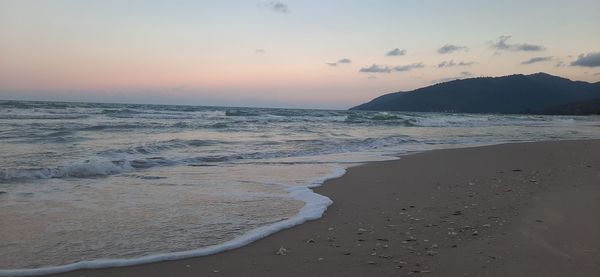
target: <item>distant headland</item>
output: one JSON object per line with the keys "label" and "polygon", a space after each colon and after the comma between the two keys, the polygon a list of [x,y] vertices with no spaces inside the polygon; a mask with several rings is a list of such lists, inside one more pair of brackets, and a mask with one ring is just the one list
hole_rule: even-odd
{"label": "distant headland", "polygon": [[406,92],[389,93],[352,108],[350,110],[401,111],[432,112],[481,113],[516,114],[544,114],[567,115],[579,115],[600,114],[600,82],[592,83],[580,81],[574,81],[564,78],[543,73],[527,75],[520,74],[498,77],[481,77],[450,81]]}

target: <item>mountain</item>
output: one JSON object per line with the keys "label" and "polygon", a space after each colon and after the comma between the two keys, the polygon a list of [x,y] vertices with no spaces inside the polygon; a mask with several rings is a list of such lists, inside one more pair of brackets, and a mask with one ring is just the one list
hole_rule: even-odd
{"label": "mountain", "polygon": [[546,109],[541,112],[542,114],[557,115],[562,115],[566,114],[573,115],[600,115],[600,98],[583,101],[566,104],[564,105],[554,106]]}
{"label": "mountain", "polygon": [[600,82],[594,83],[579,81],[574,81],[564,78],[543,73],[527,75],[520,74],[498,77],[484,77],[450,81],[406,92],[399,92],[387,94],[376,98],[369,102],[351,108],[351,110],[405,111],[434,112],[485,113],[514,114],[584,114],[590,114],[598,111],[593,109],[600,103]]}

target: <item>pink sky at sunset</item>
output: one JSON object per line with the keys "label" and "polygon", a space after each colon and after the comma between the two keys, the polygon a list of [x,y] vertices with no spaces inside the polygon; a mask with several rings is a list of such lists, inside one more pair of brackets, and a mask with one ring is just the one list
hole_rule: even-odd
{"label": "pink sky at sunset", "polygon": [[[281,1],[287,8],[286,12],[273,9],[270,2],[248,1],[78,1],[1,1],[0,9],[0,99],[165,103],[190,103],[202,105],[287,106],[291,107],[346,108],[384,93],[419,88],[442,80],[471,77],[544,72],[573,79],[593,82],[600,81],[600,66],[576,66],[579,55],[598,53],[600,49],[600,4],[596,1],[531,1],[532,9],[511,10],[520,1],[506,1],[484,7],[477,1],[379,1],[372,5],[362,1]],[[406,70],[363,72],[373,65],[391,68],[421,64]],[[459,47],[447,53],[439,53],[444,45]],[[386,56],[394,48],[405,51],[403,55]],[[350,63],[337,63],[342,59],[349,59]]]}

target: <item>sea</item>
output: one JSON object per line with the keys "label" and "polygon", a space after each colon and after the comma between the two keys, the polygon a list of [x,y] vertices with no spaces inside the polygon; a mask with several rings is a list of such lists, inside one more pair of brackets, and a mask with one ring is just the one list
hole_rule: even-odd
{"label": "sea", "polygon": [[600,116],[555,116],[397,112],[154,105],[12,101],[0,101],[0,276],[43,274],[79,269],[129,265],[207,255],[242,246],[286,228],[319,218],[332,202],[328,197],[315,193],[311,188],[321,185],[326,180],[342,176],[349,167],[368,162],[398,159],[407,154],[437,149],[467,147],[517,142],[600,138]]}

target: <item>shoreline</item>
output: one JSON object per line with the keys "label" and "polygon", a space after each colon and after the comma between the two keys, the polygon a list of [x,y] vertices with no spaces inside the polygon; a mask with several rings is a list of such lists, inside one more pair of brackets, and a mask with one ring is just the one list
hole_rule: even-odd
{"label": "shoreline", "polygon": [[314,180],[306,186],[290,187],[286,189],[293,199],[306,203],[294,216],[276,223],[255,228],[240,236],[223,243],[185,251],[162,253],[148,255],[134,258],[120,259],[107,259],[87,260],[69,264],[36,268],[12,269],[0,269],[0,277],[9,276],[42,276],[65,273],[80,270],[99,270],[107,268],[113,268],[142,265],[154,263],[181,260],[186,259],[203,257],[237,249],[245,246],[281,231],[286,230],[310,221],[320,219],[332,202],[328,197],[314,192],[314,188],[321,186],[329,180],[339,178],[348,171],[340,166],[330,174],[322,178]]}
{"label": "shoreline", "polygon": [[[593,146],[598,155],[600,147],[600,140],[515,143],[476,147],[447,149],[428,151],[402,156],[400,160],[367,163],[351,168],[341,177],[326,181],[319,187],[313,189],[314,193],[332,198],[334,202],[320,219],[280,231],[243,247],[203,257],[122,267],[76,270],[49,276],[137,276],[162,276],[170,272],[180,275],[192,275],[200,273],[209,273],[233,276],[249,272],[254,276],[282,270],[280,263],[282,259],[291,265],[311,265],[311,271],[292,270],[282,271],[278,274],[297,276],[308,274],[346,275],[378,274],[382,275],[428,273],[435,274],[439,268],[444,268],[444,259],[451,259],[443,253],[450,249],[460,249],[457,244],[445,243],[456,239],[469,242],[499,230],[514,228],[512,219],[532,205],[522,197],[541,194],[549,188],[538,185],[539,172],[528,177],[529,185],[536,183],[535,188],[507,188],[503,193],[519,192],[517,199],[508,200],[499,213],[504,215],[484,224],[458,226],[457,222],[469,212],[478,209],[479,203],[470,203],[476,205],[458,207],[439,222],[418,226],[417,222],[428,222],[434,213],[440,212],[440,202],[450,212],[449,204],[455,205],[456,200],[449,196],[460,197],[466,193],[476,202],[487,199],[478,197],[486,191],[477,192],[477,186],[471,185],[446,188],[439,180],[434,190],[395,184],[395,178],[386,178],[379,175],[394,176],[395,171],[405,172],[424,173],[428,170],[442,170],[437,174],[446,174],[447,179],[462,177],[449,175],[443,169],[416,164],[422,160],[447,158],[469,152],[493,154],[503,153],[506,147],[514,155],[520,155],[513,148],[562,148],[588,144]],[[374,190],[376,203],[361,203],[361,207],[371,212],[356,210],[350,218],[345,214],[346,206],[357,200],[356,194],[370,194],[357,181],[370,182],[383,187],[395,198],[390,199],[390,194],[381,194],[381,190]],[[258,260],[237,268],[225,267],[220,260],[228,260],[231,265],[247,258]],[[442,232],[435,232],[422,239],[417,237],[417,233],[427,233],[443,224],[456,226]],[[383,223],[371,223],[373,215],[385,218]],[[401,258],[390,253],[407,252],[407,258]],[[345,183],[352,183],[353,189],[343,188]],[[523,170],[495,174],[512,173],[522,175]],[[469,221],[482,222],[478,215]],[[417,257],[418,263],[410,260],[411,255]],[[356,253],[366,249],[367,256]],[[430,179],[432,176],[419,176],[423,179]],[[345,198],[352,201],[345,204]],[[420,184],[426,180],[417,180]],[[333,260],[335,265],[328,264]],[[445,196],[443,190],[448,190]]]}

